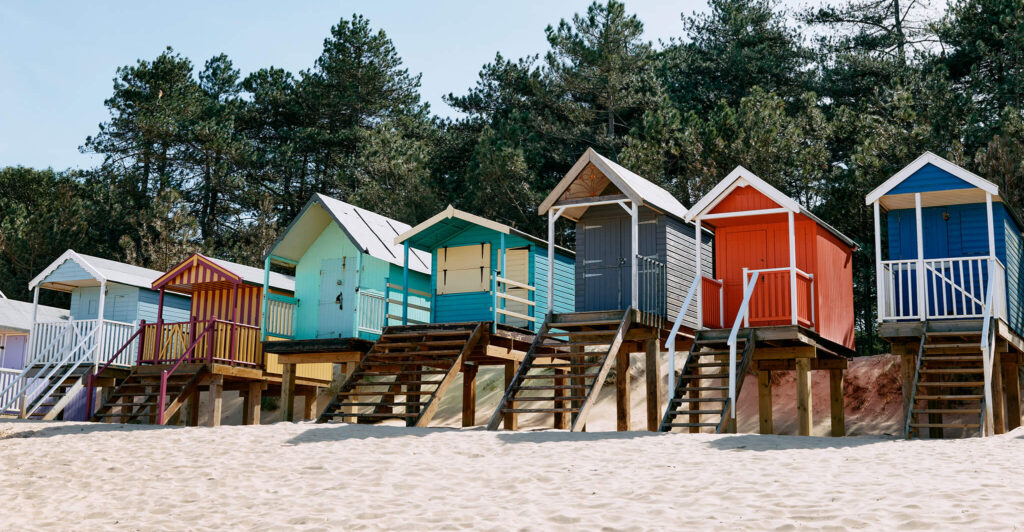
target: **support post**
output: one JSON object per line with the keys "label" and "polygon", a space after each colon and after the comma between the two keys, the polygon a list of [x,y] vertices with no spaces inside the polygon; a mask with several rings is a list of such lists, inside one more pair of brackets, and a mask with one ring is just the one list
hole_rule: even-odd
{"label": "support post", "polygon": [[798,303],[797,299],[796,250],[795,227],[795,217],[793,212],[789,210],[788,215],[789,262],[790,294],[791,325],[797,325],[798,321]]}
{"label": "support post", "polygon": [[661,383],[659,361],[660,356],[659,347],[659,339],[656,337],[646,341],[645,346],[645,361],[646,385],[647,399],[646,397],[647,430],[654,432],[658,431],[660,423],[661,408],[660,399],[661,395],[660,384]]}
{"label": "support post", "polygon": [[992,199],[992,194],[986,192],[986,210],[987,218],[988,240],[989,257],[994,258],[996,257],[994,223]]}
{"label": "support post", "polygon": [[246,396],[247,406],[244,413],[245,419],[244,424],[249,425],[259,425],[261,420],[261,408],[263,383],[256,381],[249,383],[248,392]]}
{"label": "support post", "polygon": [[38,322],[39,285],[37,284],[33,289],[32,327],[30,332],[29,345],[28,347],[29,351],[24,358],[23,363],[23,367],[26,367],[34,357],[38,348],[38,337],[39,335],[36,331],[36,326]]}
{"label": "support post", "polygon": [[639,234],[638,226],[639,222],[638,204],[634,200],[631,204],[630,214],[631,218],[631,257],[630,261],[631,267],[631,308],[639,308],[639,280],[638,276]]}
{"label": "support post", "polygon": [[237,312],[238,302],[237,298],[238,288],[238,284],[234,283],[232,290],[231,303],[232,307],[231,312],[231,321],[228,358],[231,365],[234,365],[236,359],[237,333]]}
{"label": "support post", "polygon": [[210,428],[220,426],[221,422],[222,408],[223,375],[213,375],[210,380],[209,389],[209,412],[210,416],[209,423]]}
{"label": "support post", "polygon": [[269,300],[269,285],[270,263],[270,254],[268,254],[264,261],[264,276],[261,302],[260,331],[261,341],[265,341],[267,336],[266,331],[266,323]]}
{"label": "support post", "polygon": [[877,303],[876,312],[876,318],[880,323],[885,316],[884,309],[884,287],[882,263],[881,235],[880,212],[880,203],[876,200],[873,204],[874,236],[875,263],[876,275],[876,299]]}
{"label": "support post", "polygon": [[409,286],[409,259],[410,245],[407,239],[403,244],[403,288],[402,315],[402,325],[407,325],[408,323]]}
{"label": "support post", "polygon": [[1000,371],[1000,365],[1001,355],[996,352],[995,359],[991,373],[991,393],[992,403],[990,407],[992,412],[993,425],[990,431],[991,434],[1001,434],[1005,433],[1006,427],[1004,412],[1004,406],[1005,402],[1003,392],[1002,371]]}
{"label": "support post", "polygon": [[157,325],[154,345],[153,362],[154,364],[159,363],[159,357],[161,349],[163,328],[163,311],[165,290],[162,286],[159,291]]}
{"label": "support post", "polygon": [[[105,327],[105,322],[104,318],[105,312],[106,279],[100,281],[98,310],[96,338],[95,343],[96,346],[93,363],[97,365],[101,363],[100,359],[104,344],[103,340]],[[98,370],[94,366],[93,371]]]}
{"label": "support post", "polygon": [[[200,405],[200,389],[197,385],[195,389],[188,400],[188,413],[187,426],[196,427],[199,425]],[[122,422],[127,422],[127,418],[122,418]]]}
{"label": "support post", "polygon": [[548,257],[547,300],[548,304],[546,313],[553,313],[554,291],[555,246],[555,224],[561,213],[553,208],[548,211]]}
{"label": "support post", "polygon": [[[513,380],[516,372],[517,372],[520,362],[515,360],[505,362],[505,384],[504,388],[507,389]],[[518,413],[504,413],[504,426],[506,430],[518,430]],[[509,405],[510,408],[516,408],[516,403],[512,401]]]}
{"label": "support post", "polygon": [[757,371],[758,387],[759,423],[759,430],[760,434],[767,435],[774,433],[773,420],[772,381],[772,371],[758,367]]}
{"label": "support post", "polygon": [[462,419],[462,427],[473,427],[476,423],[476,382],[478,370],[478,365],[463,365]]}
{"label": "support post", "polygon": [[843,369],[829,369],[830,391],[831,419],[831,435],[834,437],[841,437],[846,435],[843,387]]}
{"label": "support post", "polygon": [[316,401],[317,391],[316,387],[308,386],[304,388],[303,399],[303,414],[302,419],[307,421],[316,419]]}
{"label": "support post", "polygon": [[798,434],[802,436],[810,436],[812,431],[812,417],[810,359],[801,357],[795,359],[796,373],[796,384],[798,428]]}
{"label": "support post", "polygon": [[[567,430],[570,428],[570,414],[567,412],[556,412],[554,415],[554,429]],[[568,402],[563,398],[569,395],[568,389],[562,388],[554,390],[554,397],[563,399],[556,399],[553,407],[557,410],[562,410],[568,408]],[[568,379],[564,377],[556,377],[553,384],[557,387],[562,387],[568,385]],[[556,375],[565,375],[569,371],[560,367],[554,370]]]}
{"label": "support post", "polygon": [[616,390],[616,409],[617,431],[630,431],[630,385],[629,362],[630,354],[627,348],[621,346],[616,356],[616,376],[615,380]]}
{"label": "support post", "polygon": [[[702,226],[701,219],[698,217],[695,221],[695,274],[698,278],[702,278],[703,274],[702,269]],[[697,311],[697,330],[703,329],[703,288],[702,284],[698,288],[695,295]],[[669,376],[669,393],[673,393],[674,375],[674,370]],[[723,321],[722,327],[726,326]]]}
{"label": "support post", "polygon": [[294,399],[295,395],[296,365],[291,363],[283,363],[282,368],[281,397],[282,421],[290,422],[294,422]]}
{"label": "support post", "polygon": [[920,321],[927,321],[928,312],[927,309],[927,289],[925,279],[924,260],[923,229],[921,199],[920,193],[915,193],[916,240],[917,254],[917,275],[918,313]]}
{"label": "support post", "polygon": [[1019,377],[1018,364],[1015,362],[1002,362],[1003,383],[1006,397],[1006,427],[1007,431],[1011,431],[1021,426],[1020,378]]}

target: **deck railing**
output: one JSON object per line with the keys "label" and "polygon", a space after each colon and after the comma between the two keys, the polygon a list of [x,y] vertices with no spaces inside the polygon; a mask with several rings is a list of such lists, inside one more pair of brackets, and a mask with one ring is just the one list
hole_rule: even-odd
{"label": "deck railing", "polygon": [[689,288],[666,341],[666,347],[668,350],[668,369],[667,404],[670,404],[675,391],[676,345],[676,340],[688,309],[691,304],[694,300],[698,290],[702,285],[702,281],[703,277],[695,277]]}
{"label": "deck railing", "polygon": [[[495,327],[499,324],[509,324],[509,319],[527,322],[521,325],[535,324],[537,321],[535,309],[536,305],[536,290],[534,286],[498,276],[491,275],[491,287],[493,322]],[[522,324],[513,321],[512,324],[517,326]]]}
{"label": "deck railing", "polygon": [[[76,357],[92,358],[82,362],[99,363],[107,359],[131,337],[136,328],[136,324],[109,320],[89,319],[52,322],[41,322],[33,324],[30,336],[31,348],[25,367],[33,365],[46,364],[64,358],[66,351],[75,345],[74,338],[88,333],[95,328],[103,327],[102,335],[97,335],[100,339],[100,344],[91,344],[85,349],[80,349],[72,359],[72,362],[80,362]],[[131,357],[117,363],[120,365],[131,365]],[[74,331],[70,334],[65,334],[68,328]]]}
{"label": "deck railing", "polygon": [[[190,363],[221,363],[240,366],[264,367],[264,355],[258,327],[221,320],[215,318],[202,320],[195,318],[187,322],[163,323],[162,327],[157,323],[141,325],[142,331],[139,338],[140,346],[137,360],[137,364],[170,364],[181,360],[184,352],[188,351],[189,355],[184,361]],[[205,331],[209,324],[213,324],[204,341],[191,350],[189,348],[197,336]]]}
{"label": "deck railing", "polygon": [[425,300],[425,305],[420,305],[405,301],[405,289],[402,285],[391,283],[389,279],[386,279],[385,287],[386,313],[386,319],[395,321],[400,324],[411,324],[420,325],[425,324],[429,321],[417,320],[409,317],[408,310],[416,310],[430,313],[431,307],[432,295],[428,292],[410,288],[408,290],[409,295],[418,297]]}
{"label": "deck railing", "polygon": [[363,332],[371,334],[381,334],[384,326],[387,324],[387,314],[386,310],[387,302],[385,295],[363,289],[358,292],[357,309],[357,332]]}
{"label": "deck railing", "polygon": [[0,414],[17,414],[19,409],[15,400],[16,396],[15,391],[11,385],[16,381],[21,371],[19,370],[4,368],[0,368],[0,390],[6,390],[3,395],[0,395],[0,405],[10,405],[4,407],[6,410],[0,410]]}
{"label": "deck railing", "polygon": [[667,271],[665,263],[649,257],[637,255],[638,292],[638,303],[641,311],[658,316],[667,316]]}
{"label": "deck railing", "polygon": [[[795,292],[797,303],[797,324],[814,328],[814,276],[797,268],[784,267],[755,270],[743,269],[743,280],[744,294],[751,283],[756,285],[746,312],[741,315],[745,326],[758,326],[762,325],[793,322],[791,298]],[[795,269],[796,286],[794,291],[790,283]]]}
{"label": "deck railing", "polygon": [[[916,260],[899,260],[881,261],[881,303],[878,314],[879,321],[941,319],[982,318],[986,309],[984,300],[990,279],[994,279],[996,296],[1005,294],[1005,267],[995,258],[986,256]],[[996,297],[990,310],[993,317],[1005,318],[1005,297]],[[989,263],[995,263],[995,267],[990,274]]]}
{"label": "deck railing", "polygon": [[295,314],[298,304],[298,299],[291,297],[274,294],[268,294],[267,299],[266,314],[263,318],[263,330],[265,335],[281,338],[292,339],[295,337]]}
{"label": "deck railing", "polygon": [[724,326],[724,282],[720,279],[714,279],[704,276],[701,279],[702,286],[703,326],[709,328],[720,328]]}

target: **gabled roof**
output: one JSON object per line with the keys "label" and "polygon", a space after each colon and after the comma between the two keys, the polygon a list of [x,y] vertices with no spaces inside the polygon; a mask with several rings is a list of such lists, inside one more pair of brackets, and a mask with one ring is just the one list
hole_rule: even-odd
{"label": "gabled roof", "polygon": [[[0,297],[0,331],[8,331],[31,332],[33,309],[32,303],[14,300],[4,297]],[[69,319],[70,314],[68,310],[42,305],[38,305],[38,312],[37,321],[42,322],[55,322]]]}
{"label": "gabled roof", "polygon": [[[463,231],[474,224],[500,233],[518,236],[542,246],[547,246],[547,241],[504,224],[459,210],[450,205],[437,214],[400,235],[395,237],[394,244],[401,245],[408,240],[411,247],[427,251],[431,251],[452,236]],[[558,251],[565,254],[572,255],[571,251],[557,246]]]}
{"label": "gabled roof", "polygon": [[990,194],[998,196],[998,186],[991,182],[931,152],[926,152],[887,180],[867,195],[865,201],[866,205],[870,205],[877,201],[919,170],[930,164]]}
{"label": "gabled roof", "polygon": [[29,288],[33,289],[68,260],[76,262],[89,276],[70,283],[61,283],[61,286],[51,286],[47,287],[57,290],[68,291],[77,286],[92,286],[97,285],[102,281],[114,282],[125,285],[145,288],[149,289],[154,281],[161,276],[162,272],[98,257],[78,253],[69,249],[48,266],[29,283]]}
{"label": "gabled roof", "polygon": [[[194,285],[213,285],[217,283],[245,283],[262,286],[264,278],[264,270],[195,253],[170,269],[153,282],[152,289],[158,289],[165,286],[169,290],[191,292]],[[294,293],[294,277],[271,271],[269,275],[269,283],[270,287]]]}
{"label": "gabled roof", "polygon": [[685,214],[685,221],[691,222],[709,212],[738,187],[750,186],[776,203],[786,210],[806,216],[829,231],[846,244],[854,248],[858,247],[854,241],[818,217],[799,203],[742,166],[738,166],[708,192]]}
{"label": "gabled roof", "polygon": [[[645,205],[677,218],[682,219],[687,209],[670,193],[657,185],[597,153],[593,148],[588,148],[585,152],[539,206],[538,213],[543,215],[563,196],[584,169],[591,164],[627,197],[638,205]],[[598,191],[589,195],[597,195]]]}
{"label": "gabled roof", "polygon": [[[409,225],[330,197],[317,193],[308,202],[271,247],[268,253],[272,261],[277,257],[297,262],[331,221],[337,224],[353,244],[366,254],[399,266],[403,266],[403,248],[393,243],[396,236],[410,229]],[[430,275],[430,254],[410,249],[410,269]]]}

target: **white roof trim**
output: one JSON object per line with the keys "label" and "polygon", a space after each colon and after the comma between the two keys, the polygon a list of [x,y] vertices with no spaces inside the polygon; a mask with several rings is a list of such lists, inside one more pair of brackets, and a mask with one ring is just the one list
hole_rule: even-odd
{"label": "white roof trim", "polygon": [[877,201],[913,174],[928,164],[931,164],[988,193],[998,196],[998,186],[991,182],[929,151],[927,151],[887,180],[867,195],[865,201],[865,205],[870,205]]}
{"label": "white roof trim", "polygon": [[407,240],[425,230],[444,220],[455,218],[506,234],[510,234],[512,227],[475,215],[456,209],[450,203],[445,209],[423,222],[410,229],[404,233],[395,237],[394,242],[395,245],[401,245]]}
{"label": "white roof trim", "polygon": [[737,166],[707,194],[700,199],[685,215],[685,220],[689,222],[711,210],[734,190],[738,187],[751,185],[760,192],[784,208],[798,213],[803,210],[800,204],[760,178],[753,173],[741,166]]}
{"label": "white roof trim", "polygon": [[108,280],[82,256],[70,249],[68,249],[59,257],[44,269],[44,270],[29,282],[29,290],[34,290],[39,283],[51,274],[65,262],[71,260],[75,262],[84,269],[96,280],[102,282]]}

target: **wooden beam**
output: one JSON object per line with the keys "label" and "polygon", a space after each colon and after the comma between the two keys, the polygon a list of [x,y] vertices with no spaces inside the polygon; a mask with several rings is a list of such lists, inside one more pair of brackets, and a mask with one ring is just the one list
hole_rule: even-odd
{"label": "wooden beam", "polygon": [[[992,434],[1001,434],[1005,433],[1006,427],[1004,412],[1004,407],[1005,403],[1004,399],[1002,377],[1002,372],[997,365],[992,368],[992,374],[991,385],[992,391],[991,395],[993,404],[991,405],[993,417],[993,421]],[[994,358],[999,361],[999,354]]]}
{"label": "wooden beam", "polygon": [[[568,430],[571,416],[565,412],[554,412],[554,429]],[[556,399],[554,402],[554,408],[557,410],[565,409],[568,405],[564,399],[560,400]],[[568,389],[556,389],[554,392],[555,397],[564,397],[569,396]],[[563,377],[554,379],[554,386],[564,386],[568,385],[568,380]],[[563,375],[569,372],[565,369],[561,368],[555,368],[556,375]]]}
{"label": "wooden beam", "polygon": [[301,353],[282,355],[278,355],[278,362],[282,364],[340,363],[355,362],[359,362],[365,354],[360,351],[348,351],[344,352],[312,353]]}
{"label": "wooden beam", "polygon": [[760,434],[769,435],[774,433],[773,422],[772,383],[772,371],[759,367],[757,371],[758,385],[759,427]]}
{"label": "wooden beam", "polygon": [[1006,427],[1009,432],[1021,426],[1021,419],[1020,382],[1018,364],[1014,361],[1008,362],[1004,361],[1002,365],[1003,378],[1003,382],[1006,393],[1006,407],[1007,411],[1006,420]]}
{"label": "wooden beam", "polygon": [[217,427],[221,425],[222,406],[223,376],[215,375],[210,379],[209,386],[209,414],[210,418],[208,421],[210,427]]}
{"label": "wooden beam", "polygon": [[756,348],[753,356],[753,360],[776,360],[798,358],[813,358],[817,356],[816,347],[812,346],[795,346],[793,347],[760,347]]}
{"label": "wooden beam", "polygon": [[200,388],[197,386],[190,396],[189,400],[187,425],[192,427],[196,427],[199,425],[200,405]]}
{"label": "wooden beam", "polygon": [[848,367],[848,360],[844,358],[831,359],[815,358],[811,359],[803,358],[796,358],[784,360],[767,360],[757,361],[759,367],[773,371],[796,371],[796,360],[808,360],[812,371],[820,370],[845,369]]}
{"label": "wooden beam", "polygon": [[843,369],[834,369],[829,371],[830,389],[831,421],[831,435],[834,437],[841,437],[846,435],[845,422],[843,385]]}
{"label": "wooden beam", "polygon": [[[504,389],[508,389],[514,378],[520,363],[517,361],[509,361],[505,363],[504,370],[505,383]],[[513,412],[506,412],[504,415],[504,426],[506,430],[518,430],[518,414]],[[510,402],[508,408],[512,409],[516,408],[515,402]]]}
{"label": "wooden beam", "polygon": [[653,432],[658,432],[660,423],[661,411],[660,397],[661,399],[659,358],[660,358],[659,348],[660,344],[659,339],[655,338],[647,340],[645,347],[645,362],[646,384],[647,430]]}
{"label": "wooden beam", "polygon": [[811,435],[812,429],[812,406],[811,387],[810,360],[806,358],[798,358],[796,361],[796,388],[797,402],[798,434],[802,436],[807,436]]}
{"label": "wooden beam", "polygon": [[617,431],[630,431],[630,394],[629,351],[625,349],[620,349],[616,355],[616,376],[615,380],[616,390],[616,409]]}
{"label": "wooden beam", "polygon": [[469,427],[475,426],[476,422],[476,386],[477,382],[478,366],[466,364],[463,368],[462,418],[462,427]]}
{"label": "wooden beam", "polygon": [[263,383],[256,381],[249,383],[246,395],[247,403],[244,413],[244,425],[259,425],[261,418],[261,407]]}
{"label": "wooden beam", "polygon": [[290,422],[294,422],[294,406],[295,388],[296,368],[295,364],[285,363],[282,367],[281,397],[282,421]]}
{"label": "wooden beam", "polygon": [[303,420],[316,420],[316,407],[317,387],[305,387],[303,395]]}

